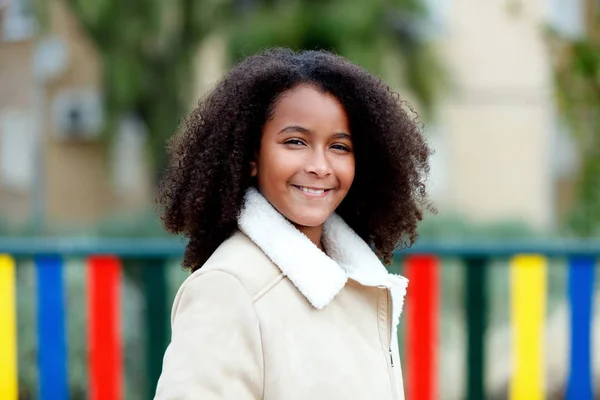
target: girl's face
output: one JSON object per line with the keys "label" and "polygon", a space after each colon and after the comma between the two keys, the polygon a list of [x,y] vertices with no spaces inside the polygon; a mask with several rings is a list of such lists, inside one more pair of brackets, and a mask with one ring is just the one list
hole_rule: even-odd
{"label": "girl's face", "polygon": [[259,151],[256,161],[252,166],[252,175],[257,177],[258,189],[279,212],[310,237],[309,232],[317,229],[320,238],[321,226],[347,195],[353,181],[355,172],[355,159],[352,138],[346,113],[341,103],[332,95],[307,84],[303,84],[284,93],[275,106],[272,117],[264,124]]}

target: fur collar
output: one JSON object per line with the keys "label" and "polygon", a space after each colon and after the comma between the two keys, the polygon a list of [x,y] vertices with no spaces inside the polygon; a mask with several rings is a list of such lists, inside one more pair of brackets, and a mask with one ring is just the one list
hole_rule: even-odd
{"label": "fur collar", "polygon": [[280,269],[315,308],[320,309],[328,305],[344,286],[349,277],[365,286],[377,286],[389,288],[392,294],[393,314],[397,323],[401,312],[408,282],[406,278],[390,274],[367,244],[336,213],[332,214],[324,224],[323,235],[323,244],[328,254],[323,252],[284,217],[264,198],[256,188],[252,187],[246,192],[245,201],[238,222],[240,228]]}

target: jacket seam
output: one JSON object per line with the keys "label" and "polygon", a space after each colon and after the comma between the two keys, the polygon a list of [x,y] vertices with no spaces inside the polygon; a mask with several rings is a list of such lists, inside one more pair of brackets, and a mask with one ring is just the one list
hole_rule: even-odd
{"label": "jacket seam", "polygon": [[286,277],[283,273],[280,273],[277,277],[270,282],[262,289],[255,294],[252,299],[253,303],[255,303],[263,297],[281,281]]}
{"label": "jacket seam", "polygon": [[[256,303],[274,288],[279,283],[285,279],[286,275],[282,272],[251,297],[253,308],[258,323],[259,335],[261,343],[261,349],[263,372],[262,392],[263,398],[266,394],[266,363],[262,330],[262,325],[260,322],[256,308]],[[227,271],[218,268],[204,272],[204,274],[216,271],[225,273],[234,277],[244,289],[250,297],[250,293],[246,287],[237,276]]]}
{"label": "jacket seam", "polygon": [[258,323],[258,327],[260,342],[260,348],[262,359],[263,376],[262,389],[262,395],[264,398],[265,394],[266,371],[265,358],[264,345],[262,333],[262,325],[256,309],[255,303],[250,295],[250,293],[247,288],[236,275],[232,274],[231,272],[216,268],[206,271],[199,272],[197,276],[193,279],[189,279],[189,281],[186,285],[193,280],[197,279],[201,276],[208,274],[212,272],[220,272],[228,275],[234,278],[240,285],[243,289],[246,294],[252,302],[252,308],[254,311],[254,315]]}

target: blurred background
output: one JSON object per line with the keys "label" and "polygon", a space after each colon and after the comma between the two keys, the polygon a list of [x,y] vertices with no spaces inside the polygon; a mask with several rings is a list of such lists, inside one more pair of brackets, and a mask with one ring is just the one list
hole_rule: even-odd
{"label": "blurred background", "polygon": [[[1,263],[0,286],[17,294],[0,298],[0,321],[5,322],[3,375],[17,377],[0,382],[0,394],[17,392],[22,399],[151,398],[168,334],[168,316],[175,291],[187,274],[177,265],[182,242],[166,238],[153,207],[153,193],[166,163],[165,144],[182,119],[235,61],[269,46],[333,50],[377,74],[415,108],[434,151],[429,186],[438,215],[425,215],[418,246],[436,259],[431,274],[421,278],[409,259],[400,252],[393,267],[412,276],[412,281],[434,284],[414,298],[436,300],[425,310],[432,321],[432,347],[424,350],[432,370],[411,371],[414,359],[404,366],[409,399],[508,398],[600,398],[600,289],[598,269],[600,226],[600,2],[591,0],[0,0],[0,252],[7,255]],[[98,367],[93,363],[94,325],[95,268],[108,262],[89,255],[111,253],[117,262],[113,310],[106,318],[119,317],[105,329],[115,331],[117,361]],[[49,356],[42,349],[45,338],[42,290],[49,252],[57,256],[59,286],[48,286],[58,294],[62,329],[56,333],[65,350]],[[95,369],[119,376],[112,396],[97,395],[107,376]],[[530,326],[516,316],[520,304],[542,320]],[[408,317],[400,337],[410,355],[410,324],[420,324]],[[478,253],[482,275],[471,275],[469,254]],[[542,254],[534,263],[511,256],[520,252]],[[44,365],[58,366],[65,374],[47,378]],[[540,347],[539,353],[520,355],[524,342]],[[589,262],[579,270],[571,257],[584,255]],[[581,300],[584,312],[574,319],[572,305]],[[573,334],[585,345],[575,350]],[[51,382],[66,381],[58,390]],[[471,305],[480,311],[469,317]],[[408,313],[412,310],[409,286]]]}

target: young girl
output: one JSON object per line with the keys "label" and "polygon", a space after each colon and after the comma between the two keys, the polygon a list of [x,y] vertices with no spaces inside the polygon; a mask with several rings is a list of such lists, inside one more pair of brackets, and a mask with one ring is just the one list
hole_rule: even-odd
{"label": "young girl", "polygon": [[190,237],[182,264],[193,272],[180,288],[172,309],[172,340],[167,350],[155,400],[203,399],[266,400],[404,399],[397,339],[397,328],[407,284],[406,278],[389,274],[382,263],[390,263],[395,247],[413,244],[426,199],[425,182],[430,151],[413,117],[408,115],[398,97],[378,78],[338,56],[322,51],[295,52],[278,48],[248,58],[231,70],[188,118],[182,133],[170,144],[172,162],[160,189],[159,200],[166,229]]}

